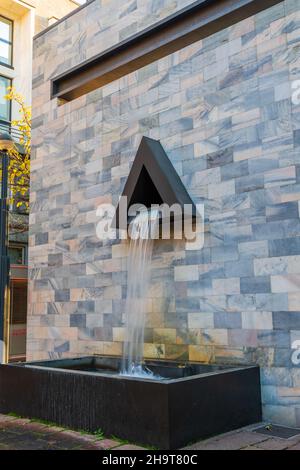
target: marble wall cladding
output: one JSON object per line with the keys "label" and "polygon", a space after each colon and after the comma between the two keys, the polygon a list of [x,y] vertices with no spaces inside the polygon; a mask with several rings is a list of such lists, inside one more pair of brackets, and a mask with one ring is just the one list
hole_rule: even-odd
{"label": "marble wall cladding", "polygon": [[27,359],[67,357],[85,354],[121,354],[124,335],[123,315],[126,292],[128,242],[103,242],[96,237],[96,208],[103,202],[117,203],[142,136],[159,139],[195,203],[204,203],[207,222],[204,249],[186,251],[183,241],[156,242],[154,248],[152,281],[149,295],[145,342],[145,357],[239,364],[260,364],[262,373],[262,391],[265,419],[300,426],[300,366],[292,362],[292,342],[300,338],[300,228],[299,211],[300,189],[300,105],[292,100],[293,82],[300,79],[300,3],[293,0],[286,0],[267,10],[177,52],[76,100],[59,106],[56,100],[49,101],[51,78],[192,2],[179,0],[96,0],[34,41],[33,138],[30,231],[30,272]]}

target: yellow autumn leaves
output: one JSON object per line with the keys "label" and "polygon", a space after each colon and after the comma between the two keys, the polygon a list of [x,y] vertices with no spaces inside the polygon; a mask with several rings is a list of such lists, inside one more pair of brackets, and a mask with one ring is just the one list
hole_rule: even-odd
{"label": "yellow autumn leaves", "polygon": [[9,87],[5,99],[15,102],[18,106],[20,115],[19,119],[12,121],[12,126],[16,129],[18,136],[17,142],[15,142],[15,146],[9,152],[10,161],[9,166],[9,182],[11,201],[15,203],[18,208],[27,209],[29,204],[30,163],[31,143],[31,107],[26,106],[23,96],[21,94],[17,93],[14,87]]}

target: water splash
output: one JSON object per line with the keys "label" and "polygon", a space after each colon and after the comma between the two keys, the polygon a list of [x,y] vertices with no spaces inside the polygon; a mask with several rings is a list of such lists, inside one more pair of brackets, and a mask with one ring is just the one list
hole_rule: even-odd
{"label": "water splash", "polygon": [[140,212],[135,218],[131,224],[131,236],[128,259],[127,295],[125,313],[125,323],[126,329],[122,365],[122,374],[127,375],[151,378],[156,378],[148,368],[148,372],[142,364],[143,360],[145,317],[147,309],[147,296],[150,284],[151,262],[154,240],[152,236],[158,226],[158,210]]}
{"label": "water splash", "polygon": [[158,374],[154,374],[147,366],[141,364],[137,365],[133,364],[131,370],[129,371],[122,371],[121,375],[123,376],[127,376],[146,379],[160,380],[164,380],[164,378]]}

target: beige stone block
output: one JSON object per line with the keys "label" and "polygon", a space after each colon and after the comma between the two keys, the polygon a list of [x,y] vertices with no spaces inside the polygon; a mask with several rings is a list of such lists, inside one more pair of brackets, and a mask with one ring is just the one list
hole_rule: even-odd
{"label": "beige stone block", "polygon": [[295,201],[299,201],[300,204],[300,191],[298,192],[292,191],[290,192],[289,191],[282,193],[280,196],[280,202],[284,203],[285,202]]}
{"label": "beige stone block", "polygon": [[122,270],[121,260],[119,259],[113,259],[109,260],[105,260],[103,263],[103,272],[106,273],[114,272],[118,272]]}
{"label": "beige stone block", "polygon": [[108,299],[109,300],[96,300],[95,305],[95,310],[97,313],[98,314],[107,314],[112,313],[112,300]]}
{"label": "beige stone block", "polygon": [[103,354],[103,342],[99,341],[83,340],[79,340],[75,341],[70,341],[70,352],[73,352],[79,355],[85,355]]}
{"label": "beige stone block", "polygon": [[242,312],[242,327],[243,329],[252,330],[250,329],[257,330],[271,330],[273,329],[273,325],[272,312],[256,311],[252,311],[248,312]]}
{"label": "beige stone block", "polygon": [[[298,367],[299,368],[295,368],[291,371],[293,379],[293,383],[294,387],[299,388],[300,386],[300,368]],[[299,333],[299,339],[300,337],[300,331]]]}
{"label": "beige stone block", "polygon": [[287,270],[289,274],[300,274],[300,257],[299,255],[297,256],[293,256],[287,257]]}
{"label": "beige stone block", "polygon": [[221,198],[225,196],[229,196],[235,194],[235,182],[234,180],[230,180],[220,183],[216,184],[212,184],[208,186],[208,195],[209,199],[217,199]]}
{"label": "beige stone block", "polygon": [[214,327],[214,316],[212,312],[193,312],[188,314],[188,327],[192,329],[195,328],[205,329],[209,329]]}
{"label": "beige stone block", "polygon": [[163,344],[145,343],[144,346],[144,356],[145,358],[154,359],[164,359],[165,357],[165,345]]}
{"label": "beige stone block", "polygon": [[198,266],[196,265],[191,265],[187,266],[175,266],[174,271],[174,277],[175,281],[197,281],[199,278],[199,273]]}
{"label": "beige stone block", "polygon": [[88,300],[89,298],[89,296],[87,290],[84,288],[73,288],[71,289],[70,290],[70,301],[75,301],[75,302],[83,300]]}
{"label": "beige stone block", "polygon": [[202,331],[202,340],[204,345],[221,345],[225,346],[228,345],[228,331],[225,329],[206,329]]}
{"label": "beige stone block", "polygon": [[40,352],[38,351],[42,352],[46,350],[47,342],[46,340],[32,339],[28,339],[27,344],[27,351],[28,349],[31,353]]}
{"label": "beige stone block", "polygon": [[127,243],[120,243],[122,244],[112,246],[112,257],[115,258],[123,258],[128,256],[129,246],[129,244]]}
{"label": "beige stone block", "polygon": [[223,362],[229,359],[233,362],[236,361],[242,361],[244,358],[244,354],[243,349],[238,348],[222,347],[216,345],[215,350],[215,357],[219,362]]}
{"label": "beige stone block", "polygon": [[[209,154],[207,153],[212,153],[218,150],[219,150],[218,143],[218,141],[214,142],[213,140],[207,140],[201,139],[201,138],[198,134],[198,139],[195,140],[195,147],[194,145],[195,153],[195,158],[199,158],[200,157]],[[184,138],[187,139],[187,137]]]}
{"label": "beige stone block", "polygon": [[77,204],[84,200],[84,191],[73,191],[71,194],[71,203],[73,204]]}
{"label": "beige stone block", "polygon": [[86,265],[86,275],[92,275],[97,274],[102,272],[102,269],[103,261],[96,261],[98,262],[88,263]]}
{"label": "beige stone block", "polygon": [[48,359],[45,353],[46,352],[36,352],[28,351],[27,354],[27,361],[37,361],[45,359]]}
{"label": "beige stone block", "polygon": [[171,360],[178,360],[176,361],[184,360],[184,361],[188,360],[188,347],[187,345],[183,345],[177,344],[176,345],[170,344],[166,344],[165,349],[166,347],[165,357],[166,359]]}
{"label": "beige stone block", "polygon": [[164,314],[160,311],[156,311],[146,314],[146,321],[145,323],[147,328],[158,328],[162,326],[164,322]]}
{"label": "beige stone block", "polygon": [[260,258],[254,259],[254,272],[256,276],[261,276],[272,275],[283,274],[287,272],[288,268],[288,257],[272,257],[270,258]]}
{"label": "beige stone block", "polygon": [[264,175],[265,183],[265,187],[268,188],[287,185],[292,184],[295,182],[296,178],[296,171],[295,166],[288,166],[290,167],[283,168],[279,168],[265,173]]}
{"label": "beige stone block", "polygon": [[271,291],[274,293],[298,292],[300,292],[300,274],[292,274],[288,275],[283,275],[271,276]]}
{"label": "beige stone block", "polygon": [[240,278],[228,278],[226,279],[213,279],[212,286],[212,288],[215,294],[227,294],[225,295],[234,294],[239,294],[240,292]]}
{"label": "beige stone block", "polygon": [[27,317],[27,328],[33,327],[37,327],[41,325],[41,318],[43,317],[39,316],[35,315],[36,316],[30,315],[28,316]]}
{"label": "beige stone block", "polygon": [[248,18],[239,22],[233,26],[229,29],[229,35],[230,39],[238,38],[252,31],[254,31],[255,27],[255,18],[256,17],[252,16]]}
{"label": "beige stone block", "polygon": [[176,329],[168,328],[154,328],[153,332],[154,336],[154,343],[167,344],[176,344]]}
{"label": "beige stone block", "polygon": [[196,345],[197,344],[199,345],[203,343],[202,336],[202,330],[192,328],[194,329],[177,329],[176,343],[179,345],[185,344],[186,345],[192,344]]}
{"label": "beige stone block", "polygon": [[192,361],[206,363],[210,363],[214,361],[214,348],[209,346],[189,345],[189,360]]}
{"label": "beige stone block", "polygon": [[256,147],[252,147],[248,149],[236,151],[234,153],[234,161],[241,161],[259,157],[262,156],[262,147],[260,146]]}
{"label": "beige stone block", "polygon": [[65,315],[59,314],[60,315],[55,315],[54,320],[54,325],[57,327],[69,327],[70,323],[70,317],[69,315]]}
{"label": "beige stone block", "polygon": [[31,294],[31,298],[33,303],[41,303],[54,302],[55,295],[53,290],[50,291],[46,290],[41,290],[39,291],[33,291]]}
{"label": "beige stone block", "polygon": [[257,48],[258,56],[263,55],[277,48],[282,47],[287,44],[286,43],[286,34],[282,34],[282,35],[275,37],[273,37],[268,40],[266,40],[261,43],[257,45]]}
{"label": "beige stone block", "polygon": [[290,311],[300,311],[300,293],[296,292],[293,292],[288,294],[288,306]]}
{"label": "beige stone block", "polygon": [[106,355],[121,356],[123,351],[123,344],[118,342],[103,342],[103,354]]}
{"label": "beige stone block", "polygon": [[148,295],[150,299],[151,297],[153,300],[157,298],[161,298],[164,296],[165,292],[165,286],[162,284],[164,283],[153,283],[150,287]]}
{"label": "beige stone block", "polygon": [[122,297],[122,288],[123,287],[115,285],[117,286],[109,286],[104,288],[103,298],[106,299],[110,299],[114,300],[121,299]]}
{"label": "beige stone block", "polygon": [[46,315],[47,313],[47,302],[39,302],[41,303],[35,302],[34,304],[31,300],[31,302],[29,305],[29,311],[28,309],[29,314],[34,315]]}
{"label": "beige stone block", "polygon": [[[92,223],[97,224],[99,221],[99,216],[97,216],[96,210],[89,211],[91,212],[86,213],[86,223]],[[76,217],[76,223],[78,219]]]}
{"label": "beige stone block", "polygon": [[[260,119],[260,110],[259,108],[255,108],[248,111],[235,114],[232,117],[232,124],[235,126],[244,123],[249,124],[252,120],[256,120]],[[262,151],[261,147],[257,147],[253,149],[257,152],[259,148],[260,150],[259,156],[260,154],[261,156]]]}
{"label": "beige stone block", "polygon": [[36,326],[32,326],[28,329],[27,334],[27,340],[37,339],[41,340],[42,339],[47,339],[48,337],[48,331],[47,327]]}
{"label": "beige stone block", "polygon": [[113,341],[116,342],[124,342],[125,340],[126,333],[126,329],[121,327],[113,327]]}
{"label": "beige stone block", "polygon": [[299,398],[300,396],[300,387],[293,387],[295,388],[287,387],[278,387],[278,396],[284,398],[282,399],[288,398],[286,399],[293,398]]}
{"label": "beige stone block", "polygon": [[72,327],[67,326],[63,327],[58,327],[60,328],[54,327],[48,327],[47,337],[51,339],[56,339],[73,340],[77,339],[78,335],[78,328],[76,327]]}

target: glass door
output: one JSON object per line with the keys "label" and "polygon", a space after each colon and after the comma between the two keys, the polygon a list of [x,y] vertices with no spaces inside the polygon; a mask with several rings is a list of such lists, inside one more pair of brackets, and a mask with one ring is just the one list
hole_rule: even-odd
{"label": "glass door", "polygon": [[10,296],[10,310],[9,333],[9,362],[24,361],[26,357],[26,329],[27,307],[27,279],[11,279]]}

